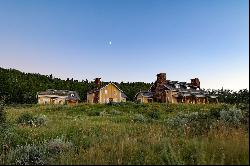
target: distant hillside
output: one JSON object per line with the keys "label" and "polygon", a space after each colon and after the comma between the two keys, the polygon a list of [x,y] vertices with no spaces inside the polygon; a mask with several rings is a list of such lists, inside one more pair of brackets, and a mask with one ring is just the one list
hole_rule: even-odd
{"label": "distant hillside", "polygon": [[[73,90],[78,92],[82,101],[86,100],[87,91],[88,91],[94,87],[94,81],[82,80],[80,81],[68,78],[67,80],[62,80],[58,78],[55,78],[51,75],[45,75],[30,73],[25,73],[18,70],[12,69],[5,69],[0,67],[0,98],[5,98],[6,103],[21,103],[19,104],[28,103],[37,103],[36,95],[38,91],[44,91],[48,89],[56,89]],[[121,82],[122,83],[116,83],[125,93],[128,97],[128,100],[132,101],[136,93],[141,90],[148,90],[151,85],[150,83],[138,82],[125,83]]]}

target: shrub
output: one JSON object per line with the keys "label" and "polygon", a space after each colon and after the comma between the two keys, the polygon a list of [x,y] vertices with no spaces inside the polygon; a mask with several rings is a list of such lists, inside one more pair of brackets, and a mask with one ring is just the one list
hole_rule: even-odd
{"label": "shrub", "polygon": [[236,105],[237,108],[241,110],[249,110],[249,103],[240,103]]}
{"label": "shrub", "polygon": [[34,118],[34,122],[36,126],[46,125],[47,121],[48,121],[46,116],[44,115],[39,115]]}
{"label": "shrub", "polygon": [[73,144],[72,143],[67,141],[62,137],[61,138],[57,138],[49,141],[46,145],[47,145],[48,152],[53,155],[58,154],[64,151],[66,151],[72,148],[73,146]]}
{"label": "shrub", "polygon": [[42,165],[46,164],[46,151],[43,147],[32,144],[33,145],[28,144],[27,145],[21,146],[17,146],[14,150],[10,152],[9,159],[11,164],[18,165]]}
{"label": "shrub", "polygon": [[213,108],[211,109],[210,109],[209,113],[212,119],[213,118],[219,119],[220,117],[220,112],[221,110],[217,108]]}
{"label": "shrub", "polygon": [[87,136],[84,136],[81,142],[83,148],[86,149],[91,147],[92,143],[93,139],[92,141],[91,137]]}
{"label": "shrub", "polygon": [[178,114],[174,117],[167,119],[167,125],[171,128],[169,129],[174,129],[179,132],[178,133],[178,134],[187,132],[190,134],[194,134],[196,135],[203,134],[209,131],[211,128],[216,127],[217,122],[221,122],[227,125],[237,127],[242,124],[248,124],[248,112],[243,111],[239,110],[235,110],[235,108],[227,109],[229,110],[225,109],[220,110],[220,109],[216,108],[212,109],[208,112],[200,112],[184,113],[180,113]]}
{"label": "shrub", "polygon": [[100,116],[100,112],[102,111],[96,110],[88,110],[87,113],[88,116]]}
{"label": "shrub", "polygon": [[113,110],[111,110],[110,113],[112,115],[121,115],[123,113],[121,111]]}
{"label": "shrub", "polygon": [[146,122],[146,118],[141,114],[135,114],[133,118],[134,123],[135,122],[138,122],[143,123],[141,122]]}
{"label": "shrub", "polygon": [[167,120],[167,124],[170,128],[174,129],[179,132],[176,134],[180,134],[188,132],[188,133],[198,135],[208,131],[212,126],[212,125],[215,120],[211,118],[210,117],[208,113],[198,112],[193,112],[188,114],[181,113],[177,114],[177,116],[170,118]]}
{"label": "shrub", "polygon": [[47,121],[47,119],[45,115],[43,115],[33,116],[32,114],[28,113],[24,113],[22,114],[17,118],[16,122],[19,124],[23,125],[38,126],[45,125]]}
{"label": "shrub", "polygon": [[249,128],[249,109],[244,109],[246,110],[242,110],[242,113],[243,119],[241,119],[241,123],[245,125],[246,125],[247,128]]}
{"label": "shrub", "polygon": [[149,117],[153,119],[160,119],[160,111],[158,110],[154,110],[147,113],[148,118]]}
{"label": "shrub", "polygon": [[222,110],[220,113],[220,119],[225,123],[228,125],[231,125],[236,126],[240,125],[241,121],[242,121],[243,117],[241,110],[237,110],[231,109],[227,111],[226,110]]}
{"label": "shrub", "polygon": [[27,125],[33,125],[33,123],[34,117],[29,113],[24,113],[22,114],[18,117],[16,121],[17,121],[18,124]]}
{"label": "shrub", "polygon": [[108,111],[102,111],[101,113],[100,111],[100,116],[105,116],[110,115],[106,112]]}
{"label": "shrub", "polygon": [[115,115],[120,115],[123,113],[121,111],[113,110],[108,111],[104,110],[105,111],[100,112],[100,116],[104,116]]}

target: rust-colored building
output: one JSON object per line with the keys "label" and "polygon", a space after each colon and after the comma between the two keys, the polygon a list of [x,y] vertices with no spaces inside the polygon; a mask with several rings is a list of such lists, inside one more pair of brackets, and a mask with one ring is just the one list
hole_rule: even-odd
{"label": "rust-colored building", "polygon": [[106,83],[105,84],[101,86],[101,82],[100,79],[102,78],[96,78],[95,81],[95,85],[96,87],[92,90],[87,93],[87,103],[102,103],[119,102],[126,102],[126,99],[127,97],[119,87],[113,83],[112,82]]}
{"label": "rust-colored building", "polygon": [[171,103],[201,103],[218,102],[217,97],[218,96],[214,96],[210,95],[200,88],[200,82],[198,78],[191,79],[191,83],[182,82],[176,81],[171,81],[166,79],[166,73],[160,73],[158,74],[157,75],[157,79],[155,82],[148,91],[138,92],[135,97],[137,101],[144,103],[152,102]]}

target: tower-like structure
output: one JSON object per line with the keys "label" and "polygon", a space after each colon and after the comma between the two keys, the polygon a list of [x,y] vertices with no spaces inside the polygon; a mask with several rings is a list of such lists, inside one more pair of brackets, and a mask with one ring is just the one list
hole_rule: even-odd
{"label": "tower-like structure", "polygon": [[153,97],[155,101],[160,102],[162,101],[162,94],[164,88],[165,88],[164,84],[165,86],[168,82],[168,80],[166,78],[166,73],[161,73],[157,74],[157,79],[154,84],[151,88],[150,91],[154,93]]}

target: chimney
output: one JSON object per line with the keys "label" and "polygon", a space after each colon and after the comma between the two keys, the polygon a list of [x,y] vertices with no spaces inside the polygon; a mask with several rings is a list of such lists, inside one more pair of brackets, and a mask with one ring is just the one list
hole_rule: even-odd
{"label": "chimney", "polygon": [[98,88],[102,87],[101,86],[101,80],[100,82],[101,78],[95,78],[95,86]]}
{"label": "chimney", "polygon": [[191,79],[191,86],[195,88],[199,88],[200,90],[200,82],[198,78],[193,78],[195,79]]}
{"label": "chimney", "polygon": [[166,73],[160,73],[158,74],[157,75],[157,81],[156,79],[157,84],[163,84],[167,83],[166,77]]}

